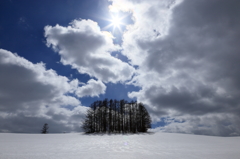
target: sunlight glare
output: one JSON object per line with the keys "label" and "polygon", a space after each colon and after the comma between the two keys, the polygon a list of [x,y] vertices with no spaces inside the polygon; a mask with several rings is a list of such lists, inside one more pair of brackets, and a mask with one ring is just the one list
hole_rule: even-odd
{"label": "sunlight glare", "polygon": [[115,31],[119,31],[120,33],[124,32],[122,30],[122,26],[123,26],[127,25],[124,23],[124,19],[125,19],[127,15],[121,16],[118,15],[120,14],[112,14],[110,19],[105,19],[111,23],[105,27],[103,28],[106,29],[113,27],[112,28],[112,33],[117,32]]}
{"label": "sunlight glare", "polygon": [[112,17],[112,20],[111,21],[113,26],[115,27],[119,27],[121,24],[121,20],[117,15],[116,17]]}

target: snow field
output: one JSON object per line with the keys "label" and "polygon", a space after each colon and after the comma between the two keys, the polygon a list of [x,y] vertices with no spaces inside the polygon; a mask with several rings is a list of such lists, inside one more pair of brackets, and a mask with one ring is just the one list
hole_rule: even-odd
{"label": "snow field", "polygon": [[123,159],[121,158],[128,159],[201,159],[205,158],[214,159],[240,159],[240,137],[220,137],[206,136],[182,134],[158,133],[136,134],[123,135],[119,134],[107,135],[96,134],[90,135],[86,135],[82,133],[58,134],[16,134],[4,133],[0,134],[0,159],[40,159],[44,158],[49,159]]}

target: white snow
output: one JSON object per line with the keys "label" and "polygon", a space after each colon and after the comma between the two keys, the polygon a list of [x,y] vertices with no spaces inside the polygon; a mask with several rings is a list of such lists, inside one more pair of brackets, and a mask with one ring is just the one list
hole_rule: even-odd
{"label": "white snow", "polygon": [[0,159],[62,159],[129,159],[240,159],[240,137],[222,137],[204,136],[196,135],[163,133],[157,132],[157,133],[126,135],[85,135],[81,133],[59,134],[22,134],[0,133]]}

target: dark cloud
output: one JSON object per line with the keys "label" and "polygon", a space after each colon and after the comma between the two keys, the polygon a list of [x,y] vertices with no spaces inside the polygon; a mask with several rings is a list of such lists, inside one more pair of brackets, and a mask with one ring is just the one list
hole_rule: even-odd
{"label": "dark cloud", "polygon": [[[202,106],[194,108],[198,103],[199,100],[206,98],[213,102],[213,106],[209,105],[208,108],[218,107],[218,109],[222,109],[217,101],[217,100],[226,98],[226,102],[228,97],[237,97],[235,93],[239,94],[239,71],[235,68],[239,67],[240,56],[238,54],[240,47],[235,42],[240,40],[239,31],[240,33],[240,27],[233,28],[231,24],[233,21],[235,26],[239,26],[240,22],[237,17],[238,13],[233,17],[231,13],[236,11],[229,8],[228,2],[224,1],[215,1],[215,3],[206,1],[197,2],[191,1],[186,1],[174,9],[169,35],[162,39],[149,43],[149,47],[154,49],[149,51],[149,58],[145,61],[149,69],[154,69],[160,75],[167,76],[171,73],[169,80],[172,78],[178,83],[168,83],[173,86],[181,83],[178,88],[172,89],[167,93],[162,92],[158,99],[158,103],[168,106],[170,106],[164,102],[171,101],[187,112],[184,107],[195,110],[203,111],[209,114],[209,109],[204,110],[204,103],[199,103]],[[239,99],[235,98],[235,106],[238,111]],[[219,93],[220,90],[224,90],[225,97]],[[209,10],[214,10],[212,14]],[[235,5],[239,5],[238,1]],[[194,90],[190,90],[192,86]],[[187,104],[191,101],[191,105]],[[212,16],[211,20],[208,19]],[[215,12],[221,12],[218,14]]]}
{"label": "dark cloud", "polygon": [[44,99],[49,101],[50,99],[54,97],[55,91],[53,86],[49,84],[45,84],[36,79],[37,75],[37,73],[32,70],[28,68],[26,68],[20,65],[11,64],[5,65],[7,64],[0,63],[0,77],[1,75],[0,84],[0,91],[1,111],[14,111],[10,108],[16,109],[16,107],[20,109],[21,109],[23,105],[21,104],[26,104],[26,103]]}
{"label": "dark cloud", "polygon": [[[131,61],[134,64],[139,66],[138,75],[133,79],[132,83],[143,88],[138,92],[130,92],[129,97],[138,97],[138,100],[148,103],[150,112],[155,120],[159,120],[162,116],[176,118],[174,119],[186,118],[185,123],[172,122],[171,124],[165,127],[168,131],[214,135],[240,135],[240,125],[235,121],[239,121],[240,107],[240,103],[239,99],[240,93],[240,74],[238,68],[240,68],[240,58],[239,54],[240,48],[238,44],[240,40],[240,22],[239,18],[240,14],[240,2],[235,0],[226,1],[224,0],[217,0],[209,1],[205,0],[199,1],[186,0],[184,1],[175,1],[177,5],[168,8],[165,2],[160,2],[152,1],[148,3],[148,9],[142,9],[143,5],[148,1],[141,1],[141,4],[135,5],[135,9],[137,8],[141,10],[132,14],[136,19],[135,26],[129,29],[124,35],[123,52]],[[201,119],[199,125],[195,120],[195,118]],[[154,9],[156,6],[163,6],[158,10]],[[224,120],[228,120],[230,124],[224,124]],[[212,120],[211,125],[207,124],[208,120]],[[150,21],[149,24],[144,24],[143,21]],[[156,32],[159,32],[160,36],[156,36]],[[221,118],[220,115],[228,114]],[[167,19],[162,18],[166,15]],[[141,56],[141,62],[138,60]]]}
{"label": "dark cloud", "polygon": [[[51,70],[46,70],[43,63],[34,64],[21,57],[6,50],[0,49],[0,121],[1,119],[0,128],[0,132],[4,132],[39,133],[44,123],[48,123],[51,127],[51,132],[61,132],[65,131],[68,132],[80,130],[80,126],[87,108],[88,107],[81,106],[80,102],[74,97],[65,95],[70,92],[74,92],[79,89],[78,84],[78,80],[69,81],[69,79],[65,77],[57,75],[55,71]],[[67,109],[68,106],[73,106],[72,110]]]}

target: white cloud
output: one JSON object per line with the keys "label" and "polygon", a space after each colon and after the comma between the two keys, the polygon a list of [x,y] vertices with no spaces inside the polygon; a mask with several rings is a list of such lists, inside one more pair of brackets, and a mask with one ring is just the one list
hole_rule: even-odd
{"label": "white cloud", "polygon": [[[128,57],[132,64],[138,66],[136,75],[130,83],[141,87],[142,89],[137,92],[130,92],[129,96],[134,97],[148,105],[148,108],[155,121],[160,120],[162,117],[183,118],[190,116],[184,123],[175,122],[175,128],[170,125],[165,130],[170,132],[174,129],[174,132],[187,132],[200,134],[217,135],[223,135],[240,134],[240,128],[238,124],[240,112],[240,103],[239,99],[240,91],[240,77],[238,69],[240,67],[239,60],[239,54],[240,48],[237,42],[239,41],[240,24],[238,18],[240,15],[238,8],[240,3],[234,0],[226,1],[222,0],[218,1],[194,1],[188,0],[182,1],[132,0],[113,0],[112,8],[132,12],[135,23],[124,33],[123,38],[122,53]],[[201,119],[201,128],[199,128],[194,119],[195,116]],[[226,118],[219,118],[220,114],[228,114]],[[230,122],[228,125],[223,124],[226,119]],[[176,128],[183,126],[184,131]],[[205,129],[205,131],[198,131],[199,129]],[[209,126],[209,120],[213,120]],[[229,128],[229,124],[235,129]]]}
{"label": "white cloud", "polygon": [[[79,82],[77,80],[69,81],[69,79],[63,76],[58,75],[54,70],[46,70],[46,69],[43,63],[34,64],[21,57],[6,50],[0,49],[0,121],[1,119],[0,128],[0,132],[3,132],[7,130],[11,132],[26,132],[39,133],[43,124],[46,122],[50,125],[51,132],[74,131],[79,130],[81,122],[88,107],[81,106],[80,101],[73,97],[65,95],[76,90]],[[69,109],[70,106],[72,110]]]}
{"label": "white cloud", "polygon": [[111,34],[107,32],[101,31],[97,23],[90,20],[74,20],[69,27],[65,27],[57,25],[53,27],[51,26],[45,26],[45,36],[47,40],[47,45],[53,47],[55,51],[57,51],[61,57],[61,62],[65,65],[70,65],[78,70],[81,74],[88,74],[93,77],[95,77],[99,80],[105,82],[111,82],[115,83],[120,81],[121,82],[131,79],[134,72],[134,68],[111,55],[111,52],[120,50],[119,46],[113,44],[113,40]]}
{"label": "white cloud", "polygon": [[106,86],[100,81],[96,81],[92,79],[88,81],[86,85],[84,85],[81,87],[80,87],[76,90],[76,94],[78,97],[91,96],[91,97],[98,96],[101,94],[105,94],[106,88]]}
{"label": "white cloud", "polygon": [[149,0],[151,1],[143,0],[108,0],[112,1],[112,5],[108,7],[111,9],[109,10],[118,11],[132,12],[132,18],[134,21],[134,25],[128,26],[128,31],[124,33],[122,47],[124,48],[122,53],[130,59],[133,65],[141,65],[144,60],[148,55],[146,52],[146,47],[145,43],[148,42],[154,41],[159,38],[168,34],[169,23],[171,16],[172,10],[175,6],[181,2],[181,0],[165,0],[161,1],[157,0]]}

